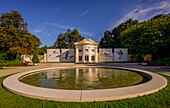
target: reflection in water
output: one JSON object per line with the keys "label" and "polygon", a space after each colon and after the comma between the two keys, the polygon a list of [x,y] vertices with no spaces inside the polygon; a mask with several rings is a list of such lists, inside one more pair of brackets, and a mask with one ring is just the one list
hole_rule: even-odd
{"label": "reflection in water", "polygon": [[29,76],[23,77],[20,81],[25,83],[28,84],[36,86],[48,88],[63,89],[72,89],[76,90],[85,89],[100,89],[113,88],[129,86],[136,84],[142,81],[143,77],[140,75],[136,73],[128,71],[115,69],[103,68],[97,68],[94,67],[90,68],[76,68],[62,69],[50,70],[42,71],[39,73],[34,74]]}

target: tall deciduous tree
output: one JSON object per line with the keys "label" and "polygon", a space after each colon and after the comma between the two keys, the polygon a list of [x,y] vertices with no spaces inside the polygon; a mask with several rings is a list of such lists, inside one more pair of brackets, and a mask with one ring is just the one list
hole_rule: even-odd
{"label": "tall deciduous tree", "polygon": [[165,15],[161,14],[159,15],[157,15],[151,19],[147,21],[141,22],[140,24],[132,26],[132,27],[125,30],[121,33],[121,38],[122,44],[126,47],[128,47],[130,52],[133,53],[141,53],[144,55],[150,53],[158,55],[163,57],[167,57],[170,56],[170,30],[170,14]]}
{"label": "tall deciduous tree", "polygon": [[125,45],[121,44],[121,40],[120,36],[121,32],[129,28],[133,25],[135,25],[139,24],[138,20],[134,20],[130,19],[126,21],[127,22],[122,23],[117,27],[116,27],[110,31],[106,30],[108,31],[105,31],[103,39],[102,37],[101,40],[99,44],[99,47],[106,48],[112,48],[121,47],[125,47],[123,46]]}
{"label": "tall deciduous tree", "polygon": [[15,55],[18,53],[21,54],[27,54],[31,53],[38,48],[41,43],[39,38],[34,35],[30,34],[27,29],[27,25],[28,25],[24,20],[21,15],[21,14],[16,11],[13,11],[12,9],[11,13],[3,13],[0,18],[0,50],[1,50],[10,54]]}
{"label": "tall deciduous tree", "polygon": [[110,34],[109,31],[106,31],[104,36],[101,40],[99,46],[99,47],[110,48],[121,47],[125,47],[129,48],[129,53],[133,54],[137,54],[140,53],[143,55],[145,55],[151,53],[153,54],[153,58],[157,59],[160,58],[170,57],[170,13],[165,15],[164,14],[160,14],[155,16],[147,21],[144,21],[140,23],[139,24],[138,20],[134,20],[130,19],[125,22],[120,24],[119,26],[114,28],[112,31],[111,35],[106,35],[106,34]]}
{"label": "tall deciduous tree", "polygon": [[103,39],[102,37],[101,40],[99,44],[99,47],[104,48],[112,48],[112,43],[113,39],[112,41],[112,36],[111,32],[107,30],[108,31],[105,31]]}
{"label": "tall deciduous tree", "polygon": [[62,49],[60,48],[74,48],[74,43],[82,40],[83,38],[84,40],[84,37],[80,35],[77,29],[74,29],[72,32],[69,28],[66,33],[62,34],[64,33],[59,34],[57,39],[55,43],[54,42],[54,47]]}

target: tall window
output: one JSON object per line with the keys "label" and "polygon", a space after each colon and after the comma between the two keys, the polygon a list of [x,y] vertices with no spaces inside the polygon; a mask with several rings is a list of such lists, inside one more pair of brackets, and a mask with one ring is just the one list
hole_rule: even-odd
{"label": "tall window", "polygon": [[85,61],[89,61],[89,56],[87,54],[85,57]]}
{"label": "tall window", "polygon": [[95,60],[95,56],[93,56],[95,55],[91,56],[91,61],[94,61]]}
{"label": "tall window", "polygon": [[82,56],[79,56],[79,61],[82,61]]}

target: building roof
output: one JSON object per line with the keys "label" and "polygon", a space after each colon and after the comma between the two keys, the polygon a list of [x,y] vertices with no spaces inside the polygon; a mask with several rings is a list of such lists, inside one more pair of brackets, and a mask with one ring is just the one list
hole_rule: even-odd
{"label": "building roof", "polygon": [[79,42],[76,42],[73,44],[78,45],[96,45],[100,44],[88,38],[85,38]]}

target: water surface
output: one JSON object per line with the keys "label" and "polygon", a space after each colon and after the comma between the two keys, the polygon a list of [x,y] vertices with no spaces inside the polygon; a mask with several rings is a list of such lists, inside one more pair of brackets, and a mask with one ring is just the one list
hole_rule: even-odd
{"label": "water surface", "polygon": [[21,78],[20,81],[27,84],[40,87],[57,89],[76,90],[84,90],[101,89],[105,89],[123,87],[135,85],[143,81],[144,79],[145,78],[137,73],[125,70],[113,69],[107,68],[87,67],[85,68],[71,68],[61,69],[49,70],[41,71],[37,73],[31,74],[33,75],[28,75]]}

